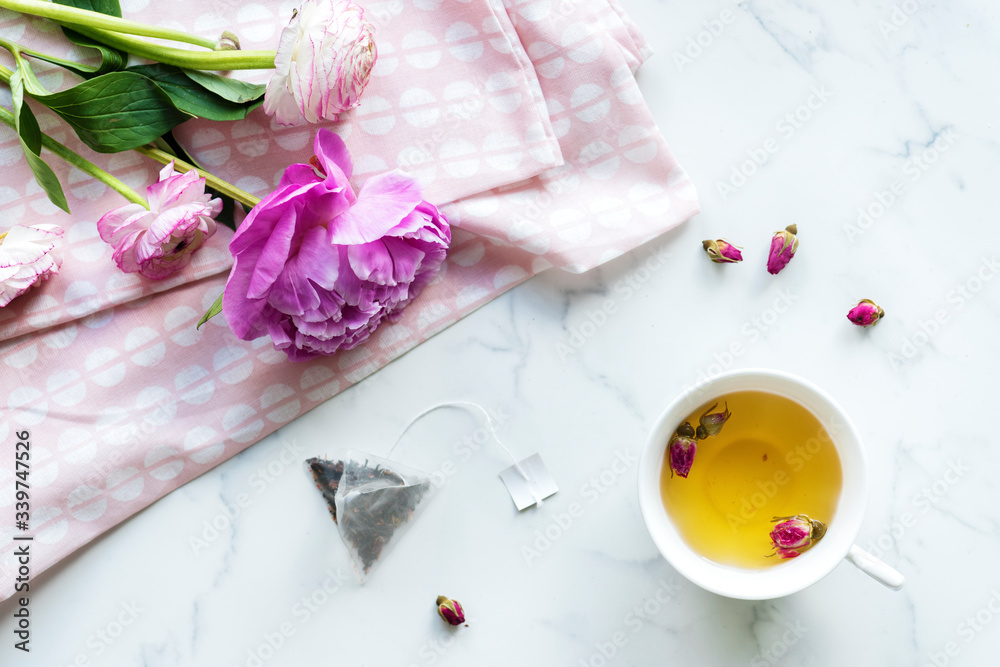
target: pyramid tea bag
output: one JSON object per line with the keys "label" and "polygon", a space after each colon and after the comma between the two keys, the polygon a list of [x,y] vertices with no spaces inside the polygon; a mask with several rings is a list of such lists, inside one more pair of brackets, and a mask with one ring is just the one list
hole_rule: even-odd
{"label": "pyramid tea bag", "polygon": [[317,483],[325,498],[362,581],[405,531],[418,511],[422,508],[431,488],[429,476],[419,471],[365,452],[349,451],[343,461],[325,461],[318,459],[309,459],[309,464]]}
{"label": "pyramid tea bag", "polygon": [[494,421],[487,410],[478,404],[465,401],[453,401],[432,406],[411,419],[384,458],[363,452],[349,451],[344,459],[331,461],[315,458],[306,461],[353,560],[359,577],[363,581],[408,528],[418,511],[422,509],[432,489],[430,475],[398,463],[390,458],[408,430],[423,417],[436,410],[448,407],[473,408],[483,414],[495,442],[513,460],[513,465],[499,474],[519,511],[531,506],[541,505],[543,500],[557,492],[558,487],[537,453],[519,462],[499,439]]}

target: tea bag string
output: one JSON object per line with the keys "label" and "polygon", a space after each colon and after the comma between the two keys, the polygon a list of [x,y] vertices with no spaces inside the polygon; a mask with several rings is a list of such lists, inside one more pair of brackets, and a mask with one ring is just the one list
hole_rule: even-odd
{"label": "tea bag string", "polygon": [[[386,458],[391,458],[394,451],[408,431],[421,419],[427,415],[442,408],[455,407],[473,408],[481,413],[485,417],[488,428],[494,440],[503,450],[514,463],[514,467],[521,476],[531,484],[531,479],[524,470],[516,458],[504,444],[498,436],[495,423],[487,410],[477,403],[465,401],[448,401],[431,406],[418,414],[410,420],[386,454]],[[536,495],[536,502],[542,502]]]}

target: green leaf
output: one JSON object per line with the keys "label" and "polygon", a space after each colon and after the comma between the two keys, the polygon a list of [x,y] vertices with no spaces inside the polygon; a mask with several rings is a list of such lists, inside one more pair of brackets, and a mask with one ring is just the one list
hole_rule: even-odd
{"label": "green leaf", "polygon": [[[102,61],[100,66],[95,69],[85,66],[71,67],[65,61],[53,63],[68,69],[85,78],[123,69],[127,66],[128,54],[123,51],[110,47],[64,26],[63,31],[69,40],[78,45],[96,49],[101,53]],[[119,18],[123,16],[118,0],[52,0],[55,4],[93,11]]]}
{"label": "green leaf", "polygon": [[129,56],[126,52],[110,47],[68,28],[63,28],[63,32],[69,40],[78,45],[98,50],[101,54],[102,60],[101,64],[96,68],[80,65],[75,67],[68,66],[66,62],[53,62],[85,78],[89,78],[109,72],[123,70],[127,64]]}
{"label": "green leaf", "polygon": [[223,307],[223,300],[224,292],[217,299],[199,321],[196,326],[196,329],[198,329],[209,320],[221,312]]}
{"label": "green leaf", "polygon": [[138,73],[123,71],[107,73],[84,82],[64,91],[35,97],[73,126],[82,141],[97,152],[110,153],[129,150],[148,143],[191,117],[176,108],[171,99],[156,83]]}
{"label": "green leaf", "polygon": [[118,0],[53,0],[54,4],[92,11],[119,18],[123,16]]}
{"label": "green leaf", "polygon": [[174,66],[157,63],[149,65],[132,66],[125,71],[142,75],[153,81],[168,95],[179,110],[192,115],[215,121],[231,121],[244,119],[252,108],[248,105],[234,103],[206,89],[185,75],[184,71]]}
{"label": "green leaf", "polygon": [[36,181],[46,194],[51,202],[66,212],[70,212],[66,198],[56,175],[40,156],[42,141],[42,135],[36,119],[28,106],[23,100],[24,86],[21,71],[17,69],[11,78],[10,83],[12,94],[15,125],[24,154]]}
{"label": "green leaf", "polygon": [[259,84],[253,84],[225,77],[214,73],[197,70],[191,70],[183,69],[183,73],[189,78],[208,90],[231,102],[239,104],[250,102],[261,103],[267,85]]}

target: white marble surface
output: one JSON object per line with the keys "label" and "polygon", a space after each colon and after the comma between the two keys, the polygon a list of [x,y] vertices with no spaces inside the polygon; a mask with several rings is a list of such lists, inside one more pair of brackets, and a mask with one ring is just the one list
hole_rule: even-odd
{"label": "white marble surface", "polygon": [[[547,273],[497,300],[362,383],[152,506],[37,580],[32,599],[33,652],[2,664],[65,665],[556,665],[993,665],[1000,640],[1000,541],[995,479],[1000,459],[993,441],[1000,314],[995,193],[1000,177],[997,6],[988,0],[853,2],[623,0],[658,52],[640,73],[641,86],[669,142],[703,193],[703,213],[667,237],[586,276]],[[634,461],[647,430],[669,399],[704,373],[750,365],[785,369],[820,383],[846,407],[867,439],[873,487],[860,545],[874,548],[908,577],[905,589],[893,594],[845,563],[814,587],[783,600],[755,603],[719,598],[686,582],[656,553],[637,508]],[[454,473],[386,562],[362,588],[352,580],[346,551],[300,460],[354,446],[384,452],[408,418],[436,401],[471,399],[504,414],[503,439],[520,455],[541,451],[562,489],[542,507],[517,514],[496,475],[508,462],[493,445],[467,455],[460,443],[477,435],[475,418],[456,412],[438,412],[414,429],[398,451],[401,460],[433,471],[452,461]],[[802,247],[790,266],[776,278],[763,270],[770,232],[798,222]],[[701,255],[700,240],[724,234],[746,248],[744,265],[717,267]],[[562,536],[529,562],[522,551],[575,502],[583,509]],[[449,633],[435,615],[432,601],[441,592],[463,601],[470,625]],[[843,316],[862,297],[875,298],[889,314],[875,329],[857,330]],[[744,160],[771,148],[766,163],[724,198],[720,188]],[[869,223],[857,227],[858,207],[874,207],[897,180],[896,199]],[[197,550],[190,541],[215,520],[225,528]],[[11,643],[10,601],[0,607],[0,637]],[[244,508],[229,522],[220,507],[243,500]],[[642,268],[653,253],[667,260]]]}

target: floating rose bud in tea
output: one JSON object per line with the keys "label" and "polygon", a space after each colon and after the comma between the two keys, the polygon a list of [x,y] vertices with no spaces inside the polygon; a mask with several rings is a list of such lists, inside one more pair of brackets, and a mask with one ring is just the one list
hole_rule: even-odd
{"label": "floating rose bud in tea", "polygon": [[453,600],[444,596],[438,596],[436,602],[438,613],[442,619],[451,625],[455,626],[463,624],[466,620],[462,606],[457,600]]}
{"label": "floating rose bud in tea", "polygon": [[681,477],[686,478],[689,473],[693,463],[697,448],[695,440],[691,437],[678,434],[675,434],[668,445],[668,460],[672,475],[674,472]]}
{"label": "floating rose bud in tea", "polygon": [[793,224],[788,226],[785,230],[776,232],[772,238],[770,250],[767,263],[767,269],[770,274],[778,274],[788,263],[792,258],[797,250],[799,243],[797,237],[797,225]]}
{"label": "floating rose bud in tea", "polygon": [[705,437],[717,435],[722,429],[726,422],[731,416],[727,402],[723,411],[713,413],[712,411],[716,409],[718,402],[706,410],[699,418],[700,425],[699,432],[704,428]]}
{"label": "floating rose bud in tea", "polygon": [[711,260],[716,263],[736,263],[743,260],[740,248],[723,239],[703,240],[703,247]]}
{"label": "floating rose bud in tea", "polygon": [[865,327],[871,326],[877,323],[885,314],[884,310],[872,301],[868,299],[863,299],[848,312],[847,317],[854,325]]}
{"label": "floating rose bud in tea", "polygon": [[771,520],[777,523],[769,535],[772,541],[772,547],[780,558],[787,559],[797,557],[825,535],[827,528],[825,524],[804,514],[800,514],[789,517],[775,517]]}

